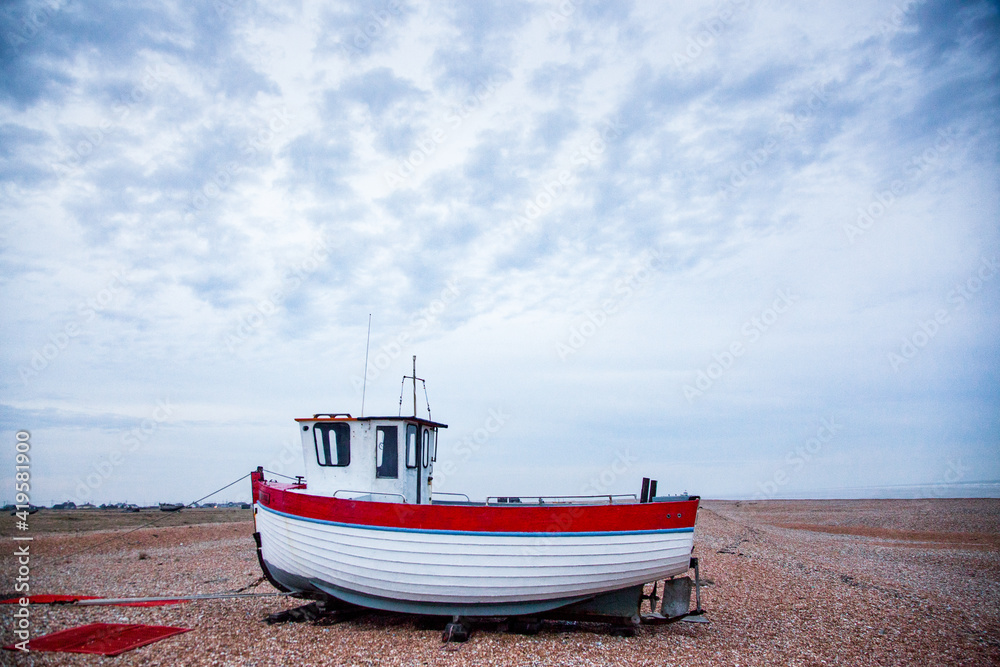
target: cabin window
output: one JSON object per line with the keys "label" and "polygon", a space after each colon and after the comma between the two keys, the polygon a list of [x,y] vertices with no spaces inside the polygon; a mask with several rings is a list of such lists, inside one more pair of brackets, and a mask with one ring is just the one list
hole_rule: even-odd
{"label": "cabin window", "polygon": [[417,453],[417,426],[414,424],[407,424],[406,429],[406,468],[415,468],[418,466]]}
{"label": "cabin window", "polygon": [[422,466],[427,469],[430,460],[431,444],[431,436],[430,429],[425,428],[423,431]]}
{"label": "cabin window", "polygon": [[376,430],[376,478],[398,478],[398,428],[394,426],[378,426]]}
{"label": "cabin window", "polygon": [[317,459],[320,466],[332,466],[341,467],[350,465],[350,432],[349,425],[344,423],[315,424],[313,428]]}
{"label": "cabin window", "polygon": [[437,433],[436,429],[430,430],[431,446],[431,450],[430,459],[432,462],[436,462],[437,446]]}

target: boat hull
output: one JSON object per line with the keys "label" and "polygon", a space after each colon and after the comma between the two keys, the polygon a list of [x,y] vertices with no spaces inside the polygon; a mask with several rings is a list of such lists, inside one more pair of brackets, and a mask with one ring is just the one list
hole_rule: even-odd
{"label": "boat hull", "polygon": [[343,500],[306,495],[302,490],[263,483],[255,484],[255,523],[260,536],[262,561],[275,581],[291,591],[326,594],[359,606],[410,613],[476,616],[535,614],[592,598],[597,595],[683,574],[689,567],[697,500],[616,506],[604,505],[566,507],[418,506]]}

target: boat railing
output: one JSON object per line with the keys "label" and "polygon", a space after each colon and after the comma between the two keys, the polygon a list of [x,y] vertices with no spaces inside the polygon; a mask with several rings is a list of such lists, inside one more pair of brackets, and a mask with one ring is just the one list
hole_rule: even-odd
{"label": "boat railing", "polygon": [[463,493],[445,492],[434,491],[433,494],[435,496],[457,496],[464,497],[466,502],[471,502],[471,501],[468,495]]}
{"label": "boat railing", "polygon": [[596,500],[605,501],[609,504],[623,504],[637,502],[637,496],[633,494],[599,494],[597,495],[536,496],[491,496],[486,499],[486,505],[522,505],[529,504],[533,505],[556,504],[597,504]]}
{"label": "boat railing", "polygon": [[395,493],[364,491],[342,489],[334,492],[333,497],[337,498],[339,494],[343,493],[358,494],[359,497],[346,498],[352,500],[356,500],[360,497],[368,496],[373,498],[376,496],[399,498],[401,502],[406,503],[406,499],[404,495]]}

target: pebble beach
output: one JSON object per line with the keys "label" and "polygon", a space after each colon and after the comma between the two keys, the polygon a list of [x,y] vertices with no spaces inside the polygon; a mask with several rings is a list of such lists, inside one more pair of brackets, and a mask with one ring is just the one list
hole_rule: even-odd
{"label": "pebble beach", "polygon": [[[44,652],[0,652],[0,663],[23,665],[517,665],[997,665],[1000,655],[1000,499],[936,499],[930,500],[702,501],[695,532],[695,555],[699,557],[705,622],[640,627],[634,637],[616,636],[604,625],[547,621],[538,635],[512,634],[501,621],[476,627],[467,643],[443,645],[439,621],[398,614],[366,613],[336,624],[307,622],[269,625],[262,619],[273,613],[302,605],[305,601],[277,596],[197,601],[157,607],[32,605],[31,636],[97,622],[179,626],[193,630],[114,657]],[[73,531],[60,521],[32,537],[31,593],[92,595],[117,598],[242,592],[274,593],[259,577],[249,511],[234,510],[214,523],[199,523],[197,510],[183,519],[188,525],[158,525],[137,530],[119,526],[109,513],[103,529],[100,515]],[[4,593],[13,593],[14,558],[9,550],[0,557]],[[3,644],[13,643],[13,604],[0,608]]]}

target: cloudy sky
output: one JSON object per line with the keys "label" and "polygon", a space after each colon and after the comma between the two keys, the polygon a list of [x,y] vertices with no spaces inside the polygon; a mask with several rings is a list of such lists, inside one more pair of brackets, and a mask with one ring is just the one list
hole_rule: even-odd
{"label": "cloudy sky", "polygon": [[[434,488],[472,494],[636,493],[642,476],[659,479],[659,489],[720,497],[935,496],[1000,493],[1000,269],[998,164],[1000,23],[995,3],[879,1],[802,6],[791,2],[416,2],[292,3],[227,0],[199,3],[38,1],[5,3],[0,13],[0,275],[3,301],[0,405],[7,462],[0,464],[1,500],[13,500],[15,432],[30,431],[33,502],[191,501],[259,466],[293,475],[302,468],[294,417],[361,410],[367,326],[372,317],[365,414],[397,414],[401,380],[416,354],[434,418],[445,423]],[[249,497],[241,484],[218,499]]]}

